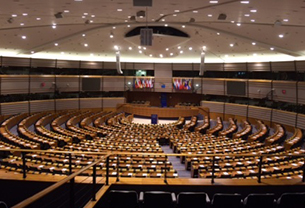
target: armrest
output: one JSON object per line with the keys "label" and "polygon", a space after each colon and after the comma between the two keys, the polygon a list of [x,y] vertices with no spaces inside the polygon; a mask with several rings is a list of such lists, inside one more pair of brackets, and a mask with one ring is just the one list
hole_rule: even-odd
{"label": "armrest", "polygon": [[143,203],[144,199],[144,192],[140,192],[139,198],[139,202]]}
{"label": "armrest", "polygon": [[176,203],[177,201],[175,193],[171,193],[172,201],[172,202]]}
{"label": "armrest", "polygon": [[210,200],[208,194],[206,194],[206,201],[209,205],[210,204]]}

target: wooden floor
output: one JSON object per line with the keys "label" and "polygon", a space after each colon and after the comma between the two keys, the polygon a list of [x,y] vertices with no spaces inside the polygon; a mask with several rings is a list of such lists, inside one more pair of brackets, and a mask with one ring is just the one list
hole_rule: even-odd
{"label": "wooden floor", "polygon": [[[179,185],[204,186],[208,186],[212,185],[216,186],[219,185],[223,186],[228,185],[244,186],[255,185],[259,186],[268,185],[305,185],[302,181],[302,179],[261,179],[262,183],[258,183],[256,179],[215,179],[215,183],[211,185],[211,179],[185,178],[177,178],[167,179],[166,183],[163,178],[119,178],[119,181],[117,182],[115,177],[110,177],[109,184],[117,184],[124,185],[122,184],[131,185]],[[40,174],[27,174],[26,179],[23,179],[22,174],[8,171],[0,170],[0,178],[6,180],[21,180],[30,181],[53,182],[57,182],[65,178],[65,176]],[[78,183],[92,183],[92,177],[79,176],[74,180]],[[105,183],[105,177],[97,177],[97,183],[101,184]]]}

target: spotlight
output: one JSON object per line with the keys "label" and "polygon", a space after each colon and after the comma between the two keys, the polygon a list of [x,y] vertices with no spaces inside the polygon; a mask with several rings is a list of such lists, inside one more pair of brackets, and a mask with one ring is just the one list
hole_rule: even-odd
{"label": "spotlight", "polygon": [[54,14],[55,18],[59,19],[62,18],[63,18],[62,12],[57,12],[59,13]]}

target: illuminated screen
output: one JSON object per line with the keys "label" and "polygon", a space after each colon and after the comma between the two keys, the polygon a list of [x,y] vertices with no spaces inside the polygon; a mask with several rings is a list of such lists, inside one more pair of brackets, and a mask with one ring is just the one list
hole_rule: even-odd
{"label": "illuminated screen", "polygon": [[152,89],[154,86],[154,79],[152,78],[135,78],[134,81],[134,88],[137,89]]}
{"label": "illuminated screen", "polygon": [[192,88],[192,80],[190,79],[177,78],[173,79],[173,86],[175,90],[191,90]]}

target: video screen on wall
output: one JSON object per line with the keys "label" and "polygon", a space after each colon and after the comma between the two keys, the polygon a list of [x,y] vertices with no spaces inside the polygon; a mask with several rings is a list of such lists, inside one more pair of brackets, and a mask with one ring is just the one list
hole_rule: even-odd
{"label": "video screen on wall", "polygon": [[154,79],[152,78],[134,78],[134,88],[137,89],[152,89],[154,86]]}
{"label": "video screen on wall", "polygon": [[246,84],[245,82],[235,81],[227,81],[227,94],[230,95],[234,95],[245,96],[246,94]]}
{"label": "video screen on wall", "polygon": [[192,81],[191,79],[179,78],[174,78],[173,81],[173,86],[175,90],[192,90]]}
{"label": "video screen on wall", "polygon": [[100,80],[101,82],[100,78],[82,78],[82,91],[100,91]]}

